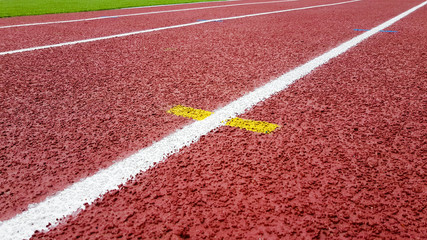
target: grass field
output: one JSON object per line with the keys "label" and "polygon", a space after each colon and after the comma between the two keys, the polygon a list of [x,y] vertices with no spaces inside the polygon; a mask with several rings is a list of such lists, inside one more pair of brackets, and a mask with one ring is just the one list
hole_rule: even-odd
{"label": "grass field", "polygon": [[217,0],[123,0],[119,1],[115,0],[0,0],[0,18],[17,16],[36,15],[59,13],[77,12],[86,11],[102,10],[111,9],[131,7],[156,5],[171,4],[186,3],[208,1],[219,1]]}

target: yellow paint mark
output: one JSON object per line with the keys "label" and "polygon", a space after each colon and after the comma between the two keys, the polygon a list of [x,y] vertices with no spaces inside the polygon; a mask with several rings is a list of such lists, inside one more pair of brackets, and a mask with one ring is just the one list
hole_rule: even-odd
{"label": "yellow paint mark", "polygon": [[207,111],[199,109],[195,109],[190,107],[186,107],[181,105],[178,105],[168,110],[168,113],[175,114],[175,115],[185,117],[194,119],[199,121],[204,119],[212,114],[212,112]]}
{"label": "yellow paint mark", "polygon": [[[235,127],[246,130],[255,132],[264,133],[270,133],[280,126],[279,125],[266,122],[262,121],[258,121],[239,118],[234,118],[226,122],[227,126]],[[212,112],[207,111],[200,109],[195,109],[190,107],[186,107],[181,105],[178,105],[168,110],[168,113],[175,114],[175,115],[193,119],[199,121],[204,119],[212,114]]]}
{"label": "yellow paint mark", "polygon": [[262,121],[258,121],[245,119],[239,118],[233,118],[226,123],[226,125],[234,127],[237,127],[241,129],[245,129],[250,131],[262,133],[270,133],[276,129],[279,125],[266,122]]}

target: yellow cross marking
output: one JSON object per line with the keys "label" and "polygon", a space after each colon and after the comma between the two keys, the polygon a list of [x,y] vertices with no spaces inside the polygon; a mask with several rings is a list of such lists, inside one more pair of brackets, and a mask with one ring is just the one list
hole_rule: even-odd
{"label": "yellow cross marking", "polygon": [[[241,129],[245,129],[250,131],[262,133],[270,133],[274,131],[279,125],[266,122],[262,121],[258,121],[239,118],[238,117],[228,120],[226,124],[227,126],[236,127]],[[181,105],[178,105],[168,110],[168,113],[175,114],[175,115],[193,119],[196,120],[202,120],[211,115],[214,112],[207,111],[200,109],[195,109],[190,107],[186,107]]]}

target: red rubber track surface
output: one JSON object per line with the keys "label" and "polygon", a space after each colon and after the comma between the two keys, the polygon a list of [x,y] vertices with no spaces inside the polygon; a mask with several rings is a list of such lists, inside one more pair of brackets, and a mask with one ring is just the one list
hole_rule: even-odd
{"label": "red rubber track surface", "polygon": [[145,12],[159,11],[181,9],[214,6],[229,5],[241,3],[254,2],[260,2],[260,0],[240,0],[238,1],[223,1],[203,2],[186,4],[168,5],[161,6],[161,5],[149,7],[143,7],[127,8],[107,10],[96,11],[80,12],[73,13],[55,14],[42,15],[30,16],[25,16],[5,18],[0,19],[1,21],[1,26],[13,25],[20,24],[25,24],[39,22],[61,21],[66,20],[98,17],[114,15]]}
{"label": "red rubber track surface", "polygon": [[425,39],[421,37],[426,34],[427,24],[423,20],[427,13],[426,9],[422,9],[393,27],[400,33],[395,35],[379,34],[296,83],[287,90],[258,106],[243,117],[279,123],[282,127],[271,135],[262,135],[227,127],[223,127],[203,138],[199,142],[137,177],[132,183],[118,191],[113,191],[77,217],[45,234],[40,234],[34,238],[53,239],[70,239],[80,237],[85,239],[110,238],[159,238],[190,237],[195,239],[232,238],[256,239],[263,238],[271,239],[300,237],[305,238],[349,238],[422,239],[427,237],[426,190],[426,102],[427,96]]}
{"label": "red rubber track surface", "polygon": [[[2,33],[0,37],[0,51],[6,51],[25,48],[86,39],[149,29],[195,22],[202,19],[211,19],[243,15],[264,12],[288,9],[339,2],[335,0],[320,1],[318,0],[305,0],[303,1],[287,2],[271,4],[251,5],[222,8],[207,9],[192,11],[177,12],[117,18],[70,23],[51,24],[47,25],[21,27],[16,29],[14,28],[0,29]],[[165,10],[169,10],[170,8],[163,7],[140,10],[131,9],[109,12],[104,14],[112,15],[119,14],[128,14],[138,12],[149,12]],[[66,19],[78,19],[86,17],[87,13],[80,13],[82,16],[75,14]],[[235,3],[231,2],[215,5],[221,5],[240,4],[248,1],[239,1]],[[182,6],[178,9],[197,7],[190,5],[188,6]],[[97,13],[97,17],[105,15]],[[212,7],[212,4],[207,5]]]}
{"label": "red rubber track surface", "polygon": [[[198,143],[138,177],[134,185],[109,195],[69,224],[59,227],[47,236],[69,238],[69,234],[84,235],[94,231],[92,238],[142,232],[147,236],[214,234],[221,236],[226,234],[275,236],[275,232],[312,236],[323,234],[358,236],[381,234],[422,237],[426,213],[421,201],[425,196],[425,167],[421,158],[425,152],[425,69],[425,39],[416,36],[425,35],[426,26],[421,24],[426,11],[422,9],[392,27],[398,34],[382,33],[356,49],[306,78],[244,117],[277,123],[284,126],[272,135],[258,135],[224,127],[204,138]],[[176,104],[213,110],[358,34],[352,28],[370,28],[414,6],[417,2],[365,1],[352,6],[340,6],[223,22],[60,48],[3,56],[0,72],[1,85],[1,160],[0,205],[2,219],[6,219],[83,177],[88,176],[137,150],[150,144],[191,121],[166,114],[166,110]],[[334,223],[337,230],[329,230],[327,223]],[[126,224],[118,224],[129,215]],[[234,223],[238,230],[231,230]]]}
{"label": "red rubber track surface", "polygon": [[19,17],[5,18],[1,19],[0,26],[4,26],[20,24],[25,24],[41,22],[61,21],[68,20],[88,18],[108,16],[115,15],[128,14],[159,11],[172,10],[192,8],[198,8],[202,7],[230,5],[242,3],[261,2],[261,0],[244,0],[240,1],[223,1],[205,2],[186,4],[174,5],[156,6],[150,7],[132,8],[128,8],[108,10],[96,11],[82,12],[70,13],[58,14],[54,14],[31,16],[25,16]]}
{"label": "red rubber track surface", "polygon": [[[357,11],[338,6],[334,9],[310,10],[282,15],[251,18],[219,23],[206,24],[193,27],[78,45],[4,56],[1,72],[2,88],[2,146],[2,172],[5,176],[1,184],[1,218],[6,219],[23,210],[31,203],[37,202],[80,179],[89,176],[136,151],[166,136],[179,127],[188,124],[190,120],[174,118],[165,112],[171,107],[178,104],[212,110],[224,105],[256,87],[301,64],[357,34],[351,29],[354,24],[372,26],[396,14],[395,10],[379,19],[358,22],[355,17],[347,26],[334,24],[345,14],[356,16]],[[326,15],[330,17],[321,23],[310,18],[321,18]],[[367,14],[374,14],[375,8],[365,6]],[[308,30],[319,38],[306,38]],[[275,26],[266,24],[274,22]]]}

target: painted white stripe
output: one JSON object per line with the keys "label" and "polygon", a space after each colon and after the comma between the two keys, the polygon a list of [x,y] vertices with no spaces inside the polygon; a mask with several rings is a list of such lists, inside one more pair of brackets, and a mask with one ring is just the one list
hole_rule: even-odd
{"label": "painted white stripe", "polygon": [[291,84],[332,59],[342,54],[351,48],[427,4],[426,1],[419,5],[344,43],[285,74],[248,94],[241,97],[222,108],[215,110],[213,114],[201,121],[197,121],[181,129],[148,147],[106,169],[100,171],[94,175],[78,182],[40,203],[31,205],[28,210],[10,219],[0,223],[0,235],[6,240],[28,238],[37,230],[47,230],[46,225],[51,222],[55,226],[59,223],[55,220],[72,214],[80,209],[84,209],[84,203],[91,203],[110,190],[118,189],[118,185],[123,184],[140,172],[146,170],[155,163],[164,159],[197,141],[202,136],[219,127],[225,125],[226,121],[246,112],[257,104],[267,99],[273,95],[285,89]]}
{"label": "painted white stripe", "polygon": [[207,23],[211,22],[220,21],[231,20],[258,16],[281,13],[293,11],[310,9],[323,7],[327,7],[357,2],[362,0],[352,0],[348,1],[330,4],[317,5],[313,6],[290,9],[268,12],[245,15],[230,17],[214,19],[204,21],[200,21],[184,24],[170,26],[151,29],[138,31],[100,37],[74,41],[42,46],[21,49],[2,52],[0,52],[0,56],[3,55],[19,53],[50,48],[59,47],[78,44],[97,41],[115,38],[123,37],[145,33],[164,30],[184,27]]}
{"label": "painted white stripe", "polygon": [[4,26],[0,26],[0,29],[11,28],[31,26],[52,24],[69,23],[87,21],[102,20],[112,18],[130,17],[133,16],[148,15],[166,13],[181,12],[186,11],[203,10],[205,9],[222,8],[239,6],[250,5],[256,5],[263,4],[280,3],[296,1],[299,0],[281,0],[279,1],[256,2],[247,3],[233,4],[214,6],[201,7],[193,8],[179,9],[171,10],[167,10],[151,12],[135,13],[132,14],[114,15],[97,17],[81,19],[67,20],[59,21],[43,22],[35,23],[21,24]]}

